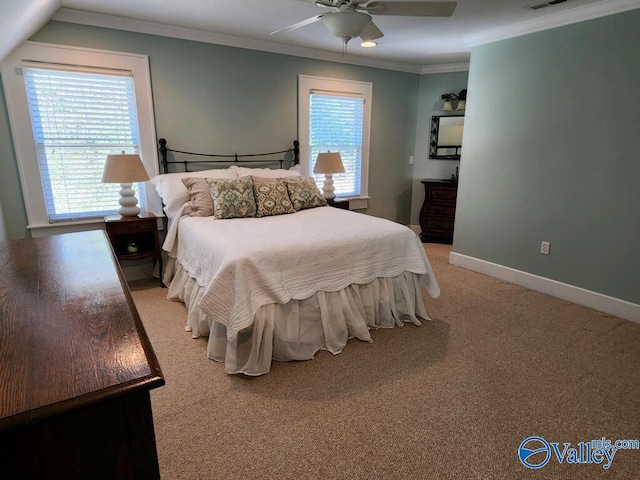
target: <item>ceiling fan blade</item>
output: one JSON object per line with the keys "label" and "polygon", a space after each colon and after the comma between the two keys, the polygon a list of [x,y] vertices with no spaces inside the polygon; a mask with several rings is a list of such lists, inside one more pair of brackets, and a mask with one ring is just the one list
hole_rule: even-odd
{"label": "ceiling fan blade", "polygon": [[416,16],[433,16],[448,17],[452,15],[457,6],[457,2],[413,2],[403,1],[399,2],[381,1],[371,1],[363,7],[368,13],[378,15]]}
{"label": "ceiling fan blade", "polygon": [[294,30],[311,24],[321,20],[323,15],[317,15],[292,25],[280,29],[270,33],[273,35]]}
{"label": "ceiling fan blade", "polygon": [[364,41],[371,41],[380,38],[384,36],[383,32],[371,21],[370,21],[364,29],[360,35],[360,38]]}
{"label": "ceiling fan blade", "polygon": [[335,6],[333,2],[329,0],[312,0],[312,3],[316,4],[318,6],[322,7],[335,8]]}
{"label": "ceiling fan blade", "polygon": [[309,3],[314,4],[321,7],[334,8],[338,9],[345,6],[352,7],[350,6],[358,7],[362,4],[366,3],[370,0],[297,0],[298,2]]}

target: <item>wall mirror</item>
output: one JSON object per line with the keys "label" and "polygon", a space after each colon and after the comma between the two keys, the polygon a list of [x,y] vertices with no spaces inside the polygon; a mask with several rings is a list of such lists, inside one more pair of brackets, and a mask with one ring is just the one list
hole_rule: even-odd
{"label": "wall mirror", "polygon": [[459,160],[461,156],[462,140],[464,124],[464,115],[452,115],[448,116],[432,116],[431,124],[429,157],[430,159]]}

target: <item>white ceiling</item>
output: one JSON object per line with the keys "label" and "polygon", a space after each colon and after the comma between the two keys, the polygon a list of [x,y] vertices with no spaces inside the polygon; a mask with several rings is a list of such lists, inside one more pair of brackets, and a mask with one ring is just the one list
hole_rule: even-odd
{"label": "white ceiling", "polygon": [[534,11],[525,7],[546,2],[544,0],[458,0],[454,15],[449,18],[374,16],[374,22],[386,35],[378,41],[378,46],[370,49],[360,48],[358,38],[349,43],[346,56],[342,56],[341,40],[331,35],[321,21],[296,30],[271,36],[270,32],[321,13],[326,13],[328,9],[300,0],[61,0],[62,9],[54,19],[107,26],[118,28],[194,38],[215,43],[235,44],[249,48],[330,59],[339,56],[346,62],[385,66],[395,65],[408,71],[417,71],[434,66],[459,65],[469,61],[471,45],[545,29],[640,7],[640,0],[571,0],[549,7]]}

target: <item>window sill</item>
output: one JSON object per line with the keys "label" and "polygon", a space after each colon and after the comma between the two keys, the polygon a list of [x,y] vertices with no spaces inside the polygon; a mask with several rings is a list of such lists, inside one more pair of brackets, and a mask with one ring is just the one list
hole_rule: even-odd
{"label": "window sill", "polygon": [[[105,229],[104,217],[93,217],[91,218],[81,219],[74,221],[62,221],[51,223],[35,224],[31,224],[26,227],[30,230],[32,238],[39,238],[53,235],[101,229]],[[163,220],[164,216],[158,216],[156,213],[158,224],[158,229],[163,231]]]}
{"label": "window sill", "polygon": [[53,228],[60,227],[65,227],[78,225],[97,224],[104,223],[104,219],[101,217],[94,217],[85,219],[72,221],[62,221],[50,223],[38,224],[33,224],[27,225],[27,229],[32,230]]}
{"label": "window sill", "polygon": [[30,230],[32,238],[39,238],[53,235],[101,229],[104,229],[104,220],[101,218],[93,218],[75,221],[64,221],[52,223],[40,224],[31,224],[26,227]]}

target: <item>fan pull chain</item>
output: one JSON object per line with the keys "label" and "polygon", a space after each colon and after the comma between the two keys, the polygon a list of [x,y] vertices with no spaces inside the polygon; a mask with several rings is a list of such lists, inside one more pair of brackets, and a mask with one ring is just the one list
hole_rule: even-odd
{"label": "fan pull chain", "polygon": [[342,52],[343,58],[346,54],[347,48],[347,45],[348,41],[352,38],[348,37],[342,37],[343,41],[342,48]]}

